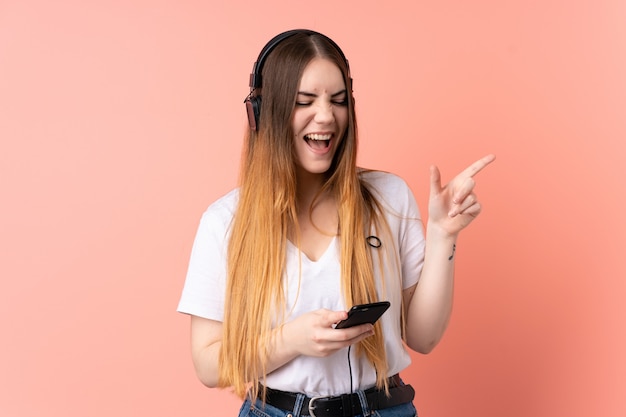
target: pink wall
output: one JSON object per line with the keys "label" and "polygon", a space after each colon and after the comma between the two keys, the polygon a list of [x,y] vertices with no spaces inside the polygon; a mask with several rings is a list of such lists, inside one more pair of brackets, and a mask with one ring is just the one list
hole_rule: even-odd
{"label": "pink wall", "polygon": [[455,313],[448,333],[434,354],[418,357],[404,378],[416,386],[420,416],[625,416],[626,348],[624,296],[626,292],[624,192],[626,120],[626,5],[622,0],[570,1],[549,0],[401,2],[337,1],[146,1],[0,1],[0,330],[0,415],[10,417],[235,415],[239,402],[227,393],[205,389],[195,379],[188,351],[188,319],[175,311],[197,222],[207,204],[235,185],[245,116],[243,104],[251,65],[265,41],[281,30],[303,26],[327,33],[343,47],[352,65],[362,137],[361,161],[364,166],[395,171],[408,179],[423,207],[427,196],[428,164],[438,163],[447,179],[477,157],[492,151],[499,159],[477,178],[485,214],[462,236],[458,248],[458,280]]}

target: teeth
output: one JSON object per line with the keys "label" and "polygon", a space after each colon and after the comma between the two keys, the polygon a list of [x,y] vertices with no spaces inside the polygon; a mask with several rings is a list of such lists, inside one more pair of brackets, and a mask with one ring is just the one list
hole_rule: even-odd
{"label": "teeth", "polygon": [[331,134],[311,134],[304,136],[309,139],[318,141],[325,140],[330,140],[332,136]]}

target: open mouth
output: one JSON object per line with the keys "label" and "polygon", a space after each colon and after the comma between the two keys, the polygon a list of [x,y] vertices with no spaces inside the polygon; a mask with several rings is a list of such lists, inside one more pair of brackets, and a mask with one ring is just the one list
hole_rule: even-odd
{"label": "open mouth", "polygon": [[304,140],[306,141],[309,146],[315,149],[327,149],[330,145],[332,134],[308,134],[304,136]]}

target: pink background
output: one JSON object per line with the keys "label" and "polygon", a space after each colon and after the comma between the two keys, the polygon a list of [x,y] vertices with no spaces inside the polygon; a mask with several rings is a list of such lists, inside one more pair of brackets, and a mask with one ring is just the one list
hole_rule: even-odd
{"label": "pink background", "polygon": [[320,30],[342,45],[352,65],[361,135],[361,165],[396,172],[408,181],[424,209],[428,191],[428,165],[437,163],[446,180],[483,154],[494,152],[499,159],[477,178],[485,213],[459,238],[457,296],[452,324],[441,345],[430,356],[417,356],[403,377],[415,386],[420,417],[626,416],[626,348],[624,296],[626,292],[624,195],[626,115],[626,4],[623,0],[567,1],[335,1],[154,1],[0,0],[0,415],[4,417],[235,416],[240,402],[228,393],[204,388],[195,378],[189,353],[187,317],[175,313],[194,233],[203,209],[235,185],[245,121],[243,104],[252,63],[269,37],[296,26]]}

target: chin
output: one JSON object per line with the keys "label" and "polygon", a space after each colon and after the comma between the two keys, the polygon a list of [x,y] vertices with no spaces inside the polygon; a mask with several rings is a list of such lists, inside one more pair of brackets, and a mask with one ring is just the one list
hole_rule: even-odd
{"label": "chin", "polygon": [[316,167],[311,169],[307,169],[306,171],[312,174],[321,175],[326,174],[328,173],[330,169],[330,165],[322,167]]}
{"label": "chin", "polygon": [[326,175],[329,171],[330,169],[330,165],[322,167],[318,166],[300,166],[300,172],[305,175],[318,176]]}

